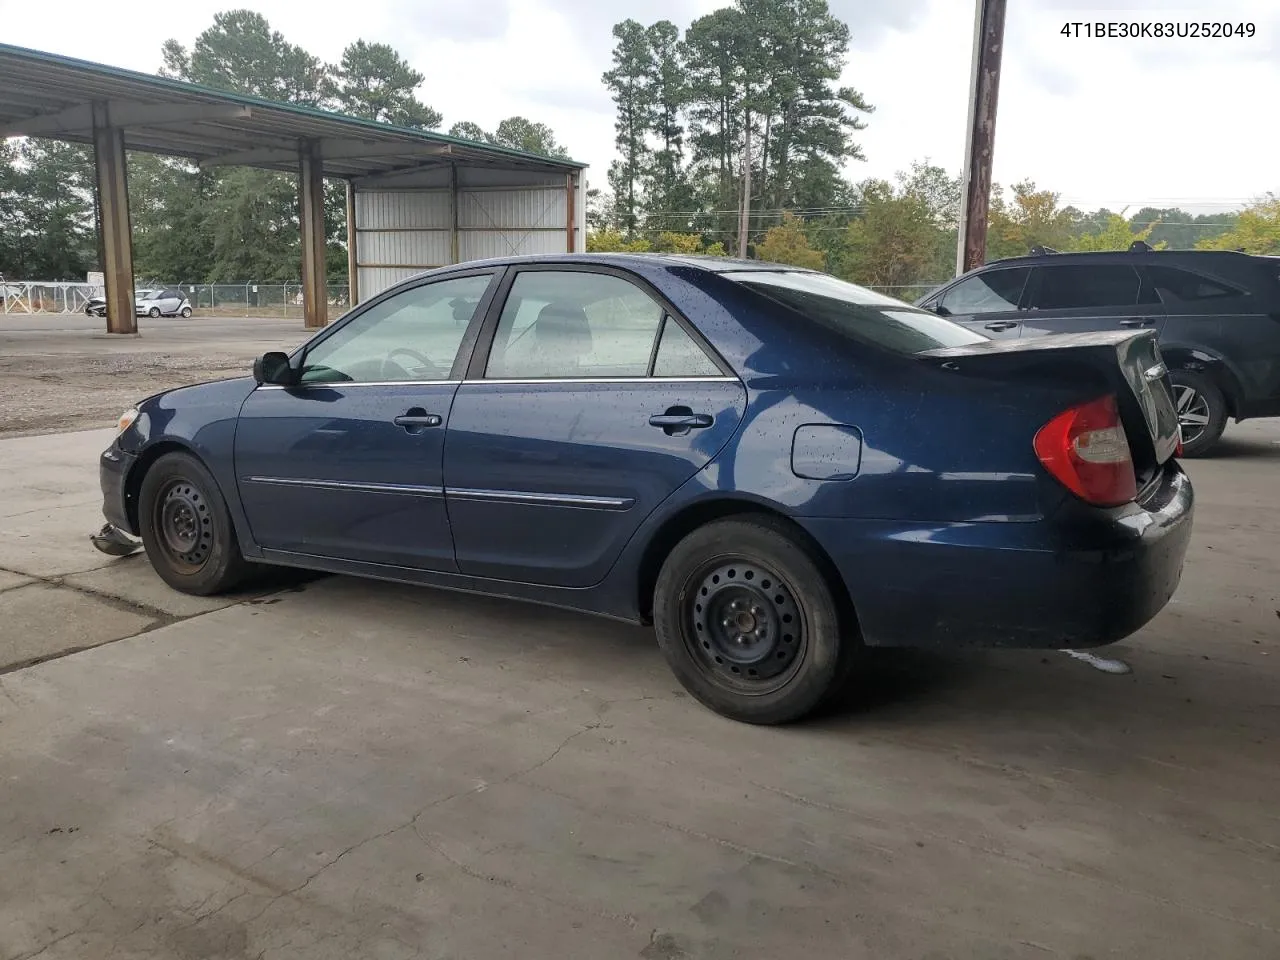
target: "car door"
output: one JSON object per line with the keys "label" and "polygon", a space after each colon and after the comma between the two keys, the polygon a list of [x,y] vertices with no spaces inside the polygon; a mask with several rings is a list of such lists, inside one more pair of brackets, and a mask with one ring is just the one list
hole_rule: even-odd
{"label": "car door", "polygon": [[1031,270],[1025,266],[990,268],[963,278],[941,293],[930,305],[933,311],[995,340],[1020,337],[1023,316],[1022,299]]}
{"label": "car door", "polygon": [[1108,331],[1149,329],[1159,331],[1165,319],[1164,309],[1155,291],[1136,266],[1128,263],[1050,263],[1037,266],[1029,284],[1026,298],[1027,308],[1022,324],[1024,337],[1090,331]]}
{"label": "car door", "polygon": [[641,522],[677,488],[710,462],[736,430],[745,409],[745,387],[667,302],[626,272],[591,266],[533,265],[511,272],[493,309],[467,375],[455,398],[445,456],[446,495],[459,570],[469,575],[567,587],[585,587],[601,581]]}
{"label": "car door", "polygon": [[170,315],[178,313],[181,307],[183,299],[182,293],[177,288],[167,288],[163,294],[163,302],[161,305],[162,312]]}
{"label": "car door", "polygon": [[241,408],[235,442],[235,468],[241,499],[256,543],[265,548],[300,554],[447,571],[456,570],[443,493],[443,458],[445,431],[463,364],[463,343],[473,341],[495,272],[487,269],[398,289],[350,315],[323,338],[310,343],[295,361],[301,373],[294,387],[259,386]]}

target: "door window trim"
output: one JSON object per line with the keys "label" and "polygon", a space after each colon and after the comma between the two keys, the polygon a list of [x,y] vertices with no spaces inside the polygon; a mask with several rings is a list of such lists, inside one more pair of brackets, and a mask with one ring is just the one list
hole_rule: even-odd
{"label": "door window trim", "polygon": [[[645,278],[631,271],[610,265],[575,262],[544,262],[510,265],[494,290],[467,366],[460,375],[463,383],[515,384],[618,383],[631,384],[661,382],[738,382],[740,378],[701,333],[675,308],[674,304]],[[664,312],[664,319],[659,323],[646,374],[632,377],[492,378],[486,378],[485,373],[501,316],[516,278],[524,272],[575,272],[612,276],[631,284],[651,298]],[[712,361],[721,372],[721,376],[652,377],[657,347],[668,318],[679,324],[692,340]]]}
{"label": "door window trim", "polygon": [[290,355],[290,366],[295,370],[301,369],[308,352],[344,328],[363,314],[395,296],[430,284],[475,276],[490,275],[490,280],[463,335],[448,375],[445,379],[421,380],[316,382],[287,385],[258,385],[257,390],[272,389],[302,391],[318,388],[334,389],[339,388],[380,386],[459,385],[469,362],[486,316],[509,268],[504,265],[488,265],[424,274],[396,284],[367,301],[358,305],[333,323],[297,347]]}

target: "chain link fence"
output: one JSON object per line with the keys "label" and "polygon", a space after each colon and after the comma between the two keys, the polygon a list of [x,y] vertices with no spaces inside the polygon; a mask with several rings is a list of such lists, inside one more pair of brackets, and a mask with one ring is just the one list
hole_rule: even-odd
{"label": "chain link fence", "polygon": [[[197,313],[204,316],[301,318],[303,314],[302,286],[298,283],[270,284],[247,283],[239,284],[176,284],[136,282],[135,291],[179,287]],[[7,281],[0,276],[0,314],[72,314],[84,312],[91,298],[103,296],[103,287],[91,283]],[[346,283],[328,284],[328,302],[331,316],[346,309],[348,302],[348,287]]]}

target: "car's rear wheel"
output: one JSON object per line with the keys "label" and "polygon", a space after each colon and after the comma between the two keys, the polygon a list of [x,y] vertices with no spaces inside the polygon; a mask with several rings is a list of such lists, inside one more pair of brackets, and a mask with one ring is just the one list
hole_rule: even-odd
{"label": "car's rear wheel", "polygon": [[191,307],[187,306],[182,308],[181,312],[181,316],[185,319],[189,319],[192,315],[192,311]]}
{"label": "car's rear wheel", "polygon": [[155,318],[160,317],[161,313],[158,307],[152,307],[148,312],[148,316]]}
{"label": "car's rear wheel", "polygon": [[175,452],[160,456],[142,478],[139,501],[139,530],[148,558],[159,576],[173,588],[189,594],[210,595],[225,591],[241,581],[248,568],[241,554],[229,513],[212,476],[196,458],[186,453]]}
{"label": "car's rear wheel", "polygon": [[1170,373],[1183,444],[1183,456],[1189,458],[1203,455],[1216,445],[1225,429],[1228,416],[1226,400],[1221,389],[1210,376],[1198,371],[1175,370]]}
{"label": "car's rear wheel", "polygon": [[703,704],[726,717],[750,723],[778,724],[796,720],[813,711],[843,681],[856,637],[844,638],[839,604],[814,558],[781,522],[762,516],[715,521],[690,533],[670,552],[659,574],[655,590],[654,621],[658,642],[671,668],[684,687]]}

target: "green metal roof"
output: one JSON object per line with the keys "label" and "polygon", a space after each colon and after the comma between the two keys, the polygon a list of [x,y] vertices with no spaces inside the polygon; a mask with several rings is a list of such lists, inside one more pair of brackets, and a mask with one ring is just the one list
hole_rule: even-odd
{"label": "green metal roof", "polygon": [[421,129],[401,127],[295,104],[283,103],[44,52],[0,43],[0,136],[35,135],[82,143],[92,142],[89,104],[106,102],[112,125],[124,127],[126,149],[184,157],[209,164],[226,163],[289,171],[297,170],[299,145],[310,142],[322,153],[326,176],[360,177],[447,164],[561,174],[584,169],[584,164],[471,141]]}

